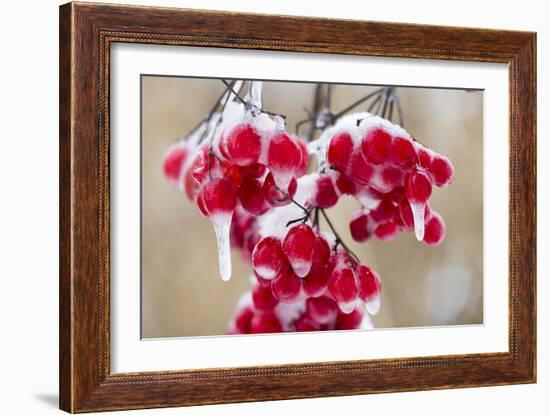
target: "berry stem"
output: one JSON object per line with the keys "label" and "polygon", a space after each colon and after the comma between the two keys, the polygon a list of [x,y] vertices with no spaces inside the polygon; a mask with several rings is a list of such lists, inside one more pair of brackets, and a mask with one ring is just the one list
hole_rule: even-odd
{"label": "berry stem", "polygon": [[246,101],[237,94],[234,90],[230,84],[226,81],[222,79],[221,81],[224,83],[240,102],[246,106],[252,106],[261,112],[267,114],[271,116],[278,116],[286,120],[286,115],[274,113],[269,111],[265,110],[257,105]]}
{"label": "berry stem", "polygon": [[329,218],[324,209],[318,208],[333,233],[336,237],[336,241],[334,246],[334,250],[336,250],[339,244],[343,247],[347,254],[349,258],[354,260],[358,262],[360,262],[360,260],[358,256],[345,244],[339,235],[336,229]]}

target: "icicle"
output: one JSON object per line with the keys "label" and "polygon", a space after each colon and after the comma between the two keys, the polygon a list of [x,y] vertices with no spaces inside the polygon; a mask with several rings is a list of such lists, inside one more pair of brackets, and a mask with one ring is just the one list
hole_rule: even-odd
{"label": "icicle", "polygon": [[413,216],[415,234],[418,241],[422,241],[424,238],[424,234],[425,226],[424,222],[425,208],[425,204],[410,203],[411,208]]}
{"label": "icicle", "polygon": [[212,222],[216,236],[218,251],[219,270],[221,279],[224,281],[228,281],[231,277],[232,269],[230,247],[230,234],[231,216],[223,216],[212,220]]}
{"label": "icicle", "polygon": [[263,82],[261,81],[252,81],[250,84],[249,90],[247,96],[245,100],[249,100],[251,103],[259,108],[262,108],[262,96]]}

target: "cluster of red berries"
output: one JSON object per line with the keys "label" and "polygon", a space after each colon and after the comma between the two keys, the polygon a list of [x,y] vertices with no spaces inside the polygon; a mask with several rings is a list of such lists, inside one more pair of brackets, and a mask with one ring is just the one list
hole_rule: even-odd
{"label": "cluster of red berries", "polygon": [[283,239],[271,236],[263,237],[253,249],[252,261],[256,282],[252,292],[252,302],[241,306],[231,327],[231,331],[237,333],[258,333],[284,331],[305,331],[359,328],[364,317],[363,303],[367,304],[367,309],[372,315],[378,311],[381,285],[378,275],[367,266],[354,259],[349,252],[337,243],[333,235],[320,233],[307,224],[300,224],[289,228]]}
{"label": "cluster of red berries", "polygon": [[417,238],[429,244],[439,243],[444,237],[445,225],[440,215],[430,209],[429,202],[433,185],[444,188],[451,182],[453,174],[453,166],[447,158],[433,152],[414,140],[406,131],[384,119],[363,113],[346,116],[322,134],[318,146],[327,165],[316,178],[316,186],[309,201],[310,205],[326,208],[336,204],[340,196],[344,194],[352,195],[362,204],[362,210],[355,214],[350,224],[352,235],[356,241],[366,241],[372,234],[383,240],[391,240],[400,230],[415,231]]}
{"label": "cluster of red berries", "polygon": [[[429,203],[433,185],[444,187],[452,181],[453,167],[448,159],[429,150],[410,137],[405,130],[379,117],[366,113],[359,113],[341,118],[335,125],[324,130],[319,139],[306,146],[301,139],[286,133],[280,121],[253,106],[229,102],[222,113],[208,125],[206,138],[197,146],[193,140],[183,140],[168,149],[164,161],[164,175],[170,183],[182,189],[203,215],[212,221],[217,237],[221,278],[226,280],[231,276],[229,244],[239,249],[251,263],[254,271],[253,288],[243,296],[228,330],[232,333],[268,333],[284,331],[312,331],[369,327],[370,321],[366,313],[375,314],[379,308],[381,283],[377,274],[358,260],[334,234],[320,233],[310,214],[334,206],[342,195],[353,195],[363,207],[353,215],[350,224],[351,236],[362,243],[374,235],[383,240],[390,240],[401,230],[414,231],[418,239],[428,244],[438,244],[445,236],[445,225],[440,215],[432,210]],[[318,171],[306,175],[310,151],[317,154]],[[265,224],[278,227],[276,232],[266,231]]]}

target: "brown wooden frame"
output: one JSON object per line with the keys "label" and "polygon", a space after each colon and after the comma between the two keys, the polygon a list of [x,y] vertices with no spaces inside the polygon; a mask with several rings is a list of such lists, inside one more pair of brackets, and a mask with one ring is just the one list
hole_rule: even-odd
{"label": "brown wooden frame", "polygon": [[[299,398],[535,382],[536,376],[536,42],[536,33],[295,17],[213,12],[191,10],[78,3],[70,3],[60,7],[60,408],[70,412],[78,412]],[[135,373],[110,373],[109,322],[109,71],[110,45],[115,42],[201,46],[361,55],[507,63],[509,67],[510,133],[509,332],[509,352],[414,358],[298,364],[278,366]]]}

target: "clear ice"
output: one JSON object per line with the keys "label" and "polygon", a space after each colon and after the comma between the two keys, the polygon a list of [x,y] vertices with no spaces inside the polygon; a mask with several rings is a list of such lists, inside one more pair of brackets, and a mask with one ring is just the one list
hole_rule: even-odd
{"label": "clear ice", "polygon": [[231,277],[232,270],[230,244],[230,234],[231,216],[225,216],[222,218],[215,218],[218,220],[213,220],[212,222],[216,236],[218,252],[219,270],[221,279],[224,281],[228,281]]}
{"label": "clear ice", "polygon": [[424,224],[425,204],[420,204],[412,203],[410,204],[413,216],[415,234],[418,241],[422,241],[424,237],[424,232],[425,226]]}

